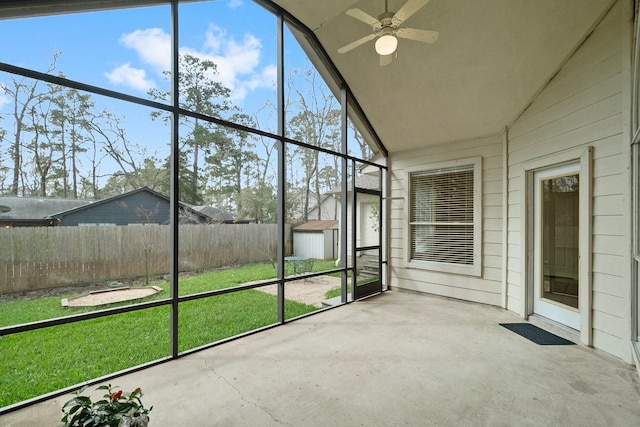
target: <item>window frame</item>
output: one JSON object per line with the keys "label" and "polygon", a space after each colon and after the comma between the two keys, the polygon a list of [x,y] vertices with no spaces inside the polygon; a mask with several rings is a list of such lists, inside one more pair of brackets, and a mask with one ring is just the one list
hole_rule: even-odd
{"label": "window frame", "polygon": [[[406,268],[426,270],[447,273],[476,276],[480,277],[482,273],[482,199],[482,156],[440,162],[406,168],[405,181],[407,183],[405,203],[406,221],[406,240],[407,244],[404,252]],[[431,172],[442,169],[464,168],[469,166],[473,171],[473,264],[469,265],[412,259],[411,252],[413,245],[413,238],[411,228],[411,194],[412,176]]]}

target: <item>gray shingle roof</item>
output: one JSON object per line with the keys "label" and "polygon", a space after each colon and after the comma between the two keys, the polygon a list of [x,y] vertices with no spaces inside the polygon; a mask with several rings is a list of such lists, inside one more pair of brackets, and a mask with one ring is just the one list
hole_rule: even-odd
{"label": "gray shingle roof", "polygon": [[210,217],[215,221],[234,221],[234,216],[230,213],[219,209],[209,205],[197,206],[190,205],[191,208],[201,213]]}
{"label": "gray shingle roof", "polygon": [[64,199],[56,198],[24,197],[6,196],[0,196],[0,206],[5,206],[11,209],[6,212],[0,214],[0,219],[42,219],[54,214],[93,203],[95,200]]}
{"label": "gray shingle roof", "polygon": [[[380,185],[379,177],[371,175],[361,175],[356,177],[355,182],[356,187],[361,188],[368,189],[372,190],[379,189]],[[341,190],[340,186],[330,189],[326,194],[340,194]],[[352,190],[351,189],[352,181],[348,181],[348,191]]]}

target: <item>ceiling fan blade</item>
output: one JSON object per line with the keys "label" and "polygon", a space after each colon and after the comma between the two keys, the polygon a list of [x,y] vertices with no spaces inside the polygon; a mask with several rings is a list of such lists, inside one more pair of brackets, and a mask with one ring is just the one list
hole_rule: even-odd
{"label": "ceiling fan blade", "polygon": [[408,0],[395,14],[392,19],[393,26],[398,26],[421,8],[425,6],[430,0]]}
{"label": "ceiling fan blade", "polygon": [[385,66],[391,64],[393,58],[393,54],[388,54],[390,55],[380,55],[380,66]]}
{"label": "ceiling fan blade", "polygon": [[397,30],[396,35],[401,38],[413,40],[426,43],[434,43],[438,38],[440,34],[436,31],[426,30],[410,28],[402,28]]}
{"label": "ceiling fan blade", "polygon": [[346,14],[352,17],[370,25],[375,29],[382,27],[382,23],[377,19],[368,14],[360,9],[356,8],[346,10]]}
{"label": "ceiling fan blade", "polygon": [[342,47],[338,49],[338,53],[345,53],[371,40],[375,38],[377,36],[374,34],[370,34]]}

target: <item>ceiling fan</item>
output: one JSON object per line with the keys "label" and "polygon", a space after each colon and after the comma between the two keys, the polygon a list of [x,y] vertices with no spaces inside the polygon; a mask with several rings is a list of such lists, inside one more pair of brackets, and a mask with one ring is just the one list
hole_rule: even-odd
{"label": "ceiling fan", "polygon": [[409,0],[395,13],[388,11],[388,0],[385,0],[385,12],[379,15],[377,19],[358,8],[348,9],[346,14],[371,26],[374,32],[338,49],[339,54],[345,53],[376,38],[375,47],[376,52],[380,55],[380,65],[388,65],[392,60],[392,54],[396,51],[398,42],[397,38],[409,39],[425,43],[433,43],[438,39],[439,33],[435,31],[410,28],[400,28],[401,24],[421,8],[427,4],[430,0]]}

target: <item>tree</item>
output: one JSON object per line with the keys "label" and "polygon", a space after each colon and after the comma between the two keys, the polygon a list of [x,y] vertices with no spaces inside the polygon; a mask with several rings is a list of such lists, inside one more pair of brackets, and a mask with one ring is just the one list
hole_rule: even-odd
{"label": "tree", "polygon": [[[4,148],[6,140],[6,133],[7,135],[6,129],[0,128],[0,194],[4,194],[5,191],[4,184],[9,171],[9,168],[4,165],[4,159],[5,153],[9,150],[5,150]],[[0,121],[2,118],[0,115]]]}
{"label": "tree", "polygon": [[50,174],[54,161],[54,145],[50,142],[51,135],[48,128],[48,118],[50,113],[45,103],[40,102],[37,106],[33,106],[30,110],[30,126],[24,128],[30,131],[33,136],[31,140],[24,148],[32,154],[31,158],[37,174],[38,184],[37,195],[41,197],[46,197]]}
{"label": "tree", "polygon": [[277,223],[277,193],[272,185],[264,184],[259,184],[255,186],[242,189],[239,195],[241,210],[238,211],[238,218],[248,217],[256,221],[256,223]]}
{"label": "tree", "polygon": [[[212,61],[186,54],[179,57],[178,85],[180,96],[179,105],[183,109],[218,118],[222,118],[224,114],[232,109],[229,99],[231,90],[215,79],[218,75],[217,65]],[[189,130],[180,140],[180,150],[189,156],[181,156],[180,169],[187,168],[190,162],[190,173],[183,171],[178,174],[183,179],[190,179],[189,186],[181,196],[181,200],[195,204],[201,204],[203,200],[200,181],[201,155],[202,150],[209,150],[215,139],[220,133],[215,131],[215,126],[210,122],[182,115],[180,122],[181,126]],[[148,95],[153,99],[170,101],[170,92],[151,89]],[[171,77],[170,71],[164,71],[164,75],[167,80]],[[162,113],[154,113],[151,118],[158,118]]]}
{"label": "tree", "polygon": [[[0,85],[0,88],[13,104],[13,108],[11,115],[14,121],[14,131],[11,152],[11,157],[13,166],[11,187],[9,189],[9,194],[17,196],[21,185],[21,174],[23,163],[22,153],[23,143],[23,131],[32,108],[40,101],[40,94],[38,93],[39,81],[25,78],[12,77],[9,85]],[[50,73],[55,69],[57,60],[61,53],[56,52],[49,67],[45,72]]]}
{"label": "tree", "polygon": [[[12,137],[4,135],[3,141],[10,143],[10,149],[12,180],[8,190],[9,194],[37,195],[43,197],[54,195],[64,197],[86,197],[88,193],[97,196],[97,180],[95,176],[85,175],[82,153],[88,152],[91,147],[89,143],[95,142],[88,122],[95,107],[90,94],[84,94],[75,89],[53,84],[45,84],[37,80],[30,81],[25,78],[12,77],[8,85],[0,85],[0,89],[8,96],[13,107],[11,114],[14,130]],[[95,145],[91,161],[91,173],[97,173],[98,154]],[[46,72],[50,73],[55,70],[57,60],[62,53],[54,53],[51,64]],[[90,182],[94,184],[92,192],[89,186]],[[58,76],[64,78],[64,74],[59,71]]]}
{"label": "tree", "polygon": [[[85,144],[92,140],[89,135],[91,112],[94,107],[90,94],[82,94],[77,89],[60,87],[52,84],[48,84],[48,92],[43,95],[44,100],[50,104],[49,113],[46,118],[49,134],[56,138],[50,137],[55,148],[60,154],[56,167],[58,176],[62,179],[63,198],[69,197],[78,198],[78,184],[81,178],[80,173],[80,163],[79,154],[87,151]],[[64,77],[61,72],[60,77]]]}
{"label": "tree", "polygon": [[354,139],[357,143],[361,153],[355,153],[360,156],[360,158],[368,160],[373,156],[373,152],[370,146],[364,138],[362,134],[355,126],[352,121],[349,121],[348,124]]}
{"label": "tree", "polygon": [[[296,93],[297,97],[292,106],[298,113],[289,121],[288,126],[293,138],[310,145],[339,151],[341,114],[339,102],[328,90],[325,85],[318,81],[319,77],[314,70],[295,71],[293,75],[300,73],[301,81],[292,80],[289,82],[290,90]],[[337,158],[334,159],[335,166],[324,163],[320,165],[320,151],[305,147],[299,147],[295,152],[302,164],[304,174],[302,186],[305,192],[302,210],[303,216],[303,221],[308,221],[307,217],[310,206],[310,196],[313,189],[317,196],[339,183],[338,177]],[[327,186],[321,189],[320,169],[322,169]],[[321,206],[318,204],[318,214],[321,218]],[[330,181],[335,177],[335,182]]]}
{"label": "tree", "polygon": [[[244,187],[261,186],[265,183],[259,181],[259,175],[256,167],[259,160],[258,156],[255,152],[255,143],[251,140],[248,132],[231,128],[217,127],[214,139],[214,143],[208,150],[209,155],[205,159],[210,179],[219,184],[213,187],[213,196],[216,200],[226,199],[235,212],[242,212],[242,200],[239,196],[243,188],[243,179],[245,180]],[[230,121],[248,126],[252,126],[252,120],[248,115],[238,113],[231,117]]]}
{"label": "tree", "polygon": [[168,161],[165,169],[158,168],[158,160],[155,152],[149,153],[146,147],[129,140],[121,119],[105,109],[101,114],[95,115],[88,121],[88,125],[94,135],[96,144],[100,145],[106,156],[115,162],[119,169],[106,183],[102,196],[107,196],[119,194],[146,186],[158,191],[166,190],[165,194],[168,194],[169,176]]}
{"label": "tree", "polygon": [[100,197],[109,197],[131,191],[145,186],[162,194],[169,195],[169,170],[165,167],[159,167],[153,158],[145,158],[139,166],[137,166],[135,172],[124,173],[119,171],[110,176],[105,184],[100,190]]}

